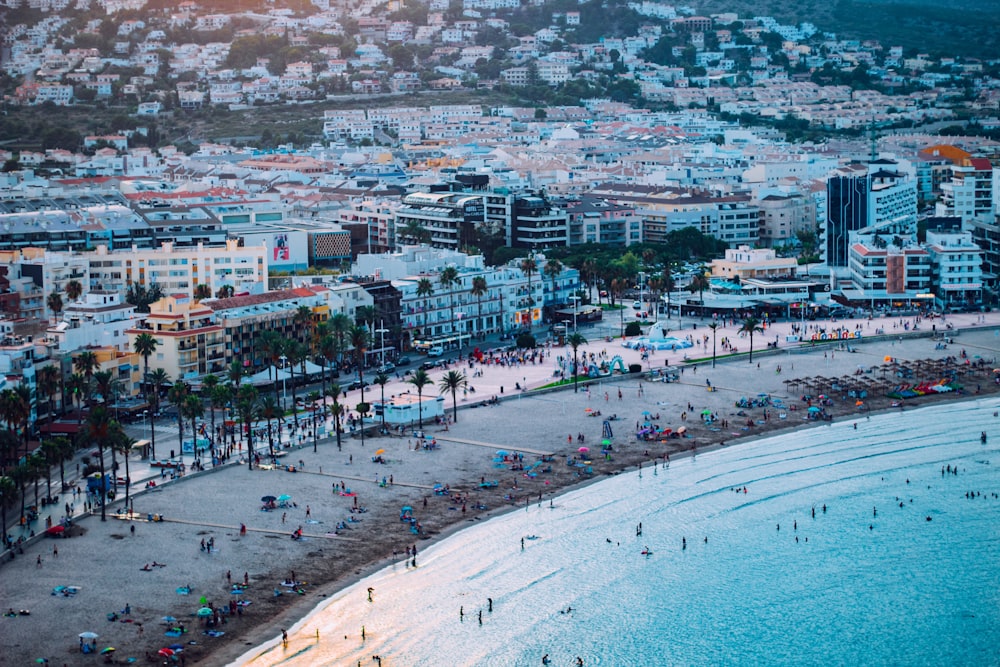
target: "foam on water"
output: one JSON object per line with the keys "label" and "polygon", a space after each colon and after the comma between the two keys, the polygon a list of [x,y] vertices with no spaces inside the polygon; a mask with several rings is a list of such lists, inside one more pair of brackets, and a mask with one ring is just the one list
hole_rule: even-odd
{"label": "foam on water", "polygon": [[[673,462],[670,467],[622,475],[548,501],[469,528],[418,554],[418,567],[391,566],[330,598],[291,631],[288,649],[273,641],[244,655],[236,665],[362,665],[381,655],[383,667],[427,665],[538,665],[545,653],[558,665],[571,665],[579,655],[587,665],[840,665],[1000,664],[998,585],[1000,578],[1000,500],[990,494],[1000,492],[1000,420],[992,417],[1000,402],[993,398],[877,416],[870,420],[806,429]],[[940,474],[945,465],[958,466],[959,475]],[[978,441],[984,428],[992,435],[987,446]],[[983,496],[968,500],[966,491],[980,491]],[[374,587],[374,602],[368,603],[366,588]],[[494,599],[494,612],[486,611],[488,596]],[[640,553],[646,545],[655,552],[647,558]]]}

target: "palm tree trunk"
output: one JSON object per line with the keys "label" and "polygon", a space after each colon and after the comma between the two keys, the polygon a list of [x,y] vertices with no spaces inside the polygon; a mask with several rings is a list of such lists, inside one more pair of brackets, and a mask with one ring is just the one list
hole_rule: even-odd
{"label": "palm tree trunk", "polygon": [[101,482],[99,489],[100,494],[101,516],[101,522],[106,521],[106,501],[108,492],[104,456],[104,449],[105,443],[98,442],[99,458],[100,462]]}
{"label": "palm tree trunk", "polygon": [[296,389],[294,368],[294,364],[289,366],[291,375],[293,406],[292,406],[294,423],[296,431],[298,430],[299,424]]}

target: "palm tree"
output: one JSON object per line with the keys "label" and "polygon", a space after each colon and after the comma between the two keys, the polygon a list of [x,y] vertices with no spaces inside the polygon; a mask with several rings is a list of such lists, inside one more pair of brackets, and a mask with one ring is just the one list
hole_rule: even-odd
{"label": "palm tree", "polygon": [[419,426],[422,430],[422,394],[423,390],[428,384],[432,384],[432,381],[427,373],[424,369],[419,369],[406,381],[413,385],[418,390],[418,408]]}
{"label": "palm tree", "polygon": [[716,365],[716,333],[719,326],[718,322],[713,322],[708,324],[708,328],[712,330],[713,343],[712,362],[712,368],[714,369]]}
{"label": "palm tree", "polygon": [[20,511],[21,517],[25,515],[27,493],[26,488],[32,477],[32,469],[26,462],[15,466],[9,471],[9,476],[13,481],[18,489],[18,493],[21,503]]}
{"label": "palm tree", "polygon": [[424,337],[428,336],[428,327],[429,309],[427,303],[427,299],[434,294],[433,284],[429,278],[420,278],[417,283],[416,296],[424,299],[423,305],[424,315],[424,322],[423,331]]}
{"label": "palm tree", "polygon": [[359,384],[361,385],[361,401],[364,402],[364,391],[363,370],[365,357],[370,341],[370,333],[364,326],[354,325],[349,332],[349,337],[351,345],[353,349],[355,363],[357,368]]}
{"label": "palm tree", "polygon": [[596,262],[593,258],[589,257],[584,259],[579,268],[581,278],[587,287],[588,293],[588,298],[592,303],[592,296],[593,288],[596,276]]}
{"label": "palm tree", "polygon": [[525,275],[527,280],[527,287],[529,311],[528,326],[529,330],[532,326],[533,322],[530,312],[534,303],[531,279],[533,273],[537,272],[537,263],[532,254],[528,256],[520,262],[520,268]]}
{"label": "palm tree", "polygon": [[94,373],[93,380],[94,378],[95,393],[100,395],[102,403],[107,407],[115,397],[116,381],[112,372],[110,371],[101,370]]}
{"label": "palm tree", "polygon": [[578,348],[582,345],[587,343],[587,339],[581,334],[575,332],[567,337],[567,342],[571,347],[573,351],[573,371],[574,392],[576,393],[578,390],[577,380],[578,376]]}
{"label": "palm tree", "polygon": [[104,455],[104,449],[110,445],[115,432],[119,427],[104,406],[95,406],[89,411],[86,425],[81,434],[84,443],[88,443],[97,447],[99,454],[99,462],[101,477],[101,520],[106,521],[105,507],[107,498],[106,475]]}
{"label": "palm tree", "polygon": [[82,284],[77,280],[74,279],[67,282],[65,287],[67,296],[71,302],[76,302],[82,294],[83,290]]}
{"label": "palm tree", "polygon": [[[626,281],[620,278],[611,280],[609,292],[612,301],[612,305],[614,305],[616,301],[620,301],[624,294],[626,287]],[[620,314],[621,336],[624,337],[624,308],[623,304],[618,304],[622,306],[619,310]]]}
{"label": "palm tree", "polygon": [[278,403],[272,396],[269,395],[262,398],[260,402],[260,413],[267,423],[267,433],[270,458],[274,461],[274,446],[272,428],[271,423],[272,419],[278,418],[280,415]]}
{"label": "palm tree", "polygon": [[340,451],[342,446],[341,435],[340,419],[342,412],[342,407],[339,402],[339,397],[341,392],[341,388],[339,384],[334,382],[330,386],[326,391],[325,396],[333,398],[333,405],[331,411],[334,421],[334,425],[338,451]]}
{"label": "palm tree", "polygon": [[189,388],[183,381],[177,380],[170,388],[167,393],[168,400],[174,405],[177,412],[179,454],[183,455],[183,432],[184,428],[183,421],[185,415],[183,410],[183,406],[188,394]]}
{"label": "palm tree", "polygon": [[293,417],[296,431],[299,425],[296,388],[295,375],[295,369],[297,365],[304,363],[308,356],[306,346],[293,338],[286,343],[285,355],[288,361],[292,391],[293,405]]}
{"label": "palm tree", "polygon": [[346,348],[347,333],[353,325],[350,317],[343,313],[336,313],[329,320],[330,326],[330,330],[334,337],[334,351],[339,364],[341,357]]}
{"label": "palm tree", "polygon": [[125,489],[125,507],[126,511],[130,511],[130,490],[131,482],[129,466],[129,455],[133,446],[137,442],[127,434],[122,428],[117,428],[113,434],[110,444],[110,448],[114,451],[122,455],[125,463],[125,476],[126,480]]}
{"label": "palm tree", "polygon": [[[245,373],[243,365],[237,360],[233,360],[226,370],[226,376],[230,391],[230,411],[233,421],[236,422],[237,404],[237,399],[238,393],[242,385],[242,379]],[[234,450],[236,447],[236,434],[237,430],[234,426],[231,436],[231,445]],[[242,441],[242,432],[239,439]]]}
{"label": "palm tree", "polygon": [[231,298],[235,291],[232,285],[225,284],[225,285],[220,286],[215,295],[215,298],[220,299]]}
{"label": "palm tree", "polygon": [[149,365],[149,359],[155,352],[158,346],[158,342],[156,338],[148,333],[139,333],[133,341],[133,351],[143,357],[144,365],[143,381],[144,385],[148,385]]}
{"label": "palm tree", "polygon": [[384,397],[385,391],[384,387],[390,379],[388,375],[383,372],[379,372],[373,379],[374,383],[380,386],[381,394],[381,416],[382,428],[385,429],[385,401]]}
{"label": "palm tree", "polygon": [[[336,358],[336,340],[334,335],[327,333],[321,336],[318,342],[318,351],[320,354],[320,360],[322,364],[321,372],[321,396],[327,396],[327,371],[328,365],[332,365]],[[325,424],[326,414],[326,405],[325,400],[322,405],[322,418]]]}
{"label": "palm tree", "polygon": [[76,402],[77,412],[78,426],[82,424],[82,405],[89,388],[89,382],[85,376],[79,373],[72,373],[66,382],[66,388],[69,392],[72,398]]}
{"label": "palm tree", "polygon": [[206,299],[210,299],[212,295],[211,287],[207,284],[201,283],[195,286],[193,293],[194,300],[199,301]]}
{"label": "palm tree", "polygon": [[47,307],[53,312],[55,321],[58,321],[59,315],[62,311],[64,306],[62,298],[60,294],[57,290],[53,290],[47,297],[46,302]]}
{"label": "palm tree", "polygon": [[190,419],[193,453],[196,459],[199,458],[198,451],[198,446],[197,419],[204,417],[204,406],[201,397],[192,393],[188,393],[180,407],[185,417]]}
{"label": "palm tree", "polygon": [[46,444],[52,446],[56,456],[55,460],[58,462],[60,470],[60,489],[66,489],[64,463],[72,457],[75,451],[75,447],[71,441],[64,437],[60,436],[50,440]]}
{"label": "palm tree", "polygon": [[149,404],[150,420],[150,442],[151,448],[150,455],[152,460],[156,461],[155,446],[155,420],[158,414],[160,405],[160,392],[162,387],[170,382],[169,376],[163,368],[156,368],[148,376],[149,389],[147,393],[147,400]]}
{"label": "palm tree", "polygon": [[670,320],[670,310],[669,295],[674,291],[676,284],[671,270],[668,263],[662,274],[663,290],[668,295],[667,314],[667,319]]}
{"label": "palm tree", "polygon": [[477,299],[478,311],[478,333],[485,333],[485,328],[482,316],[482,298],[488,294],[488,283],[485,277],[481,276],[477,276],[473,278],[470,293]]}
{"label": "palm tree", "polygon": [[450,370],[439,380],[440,394],[450,390],[453,400],[453,421],[457,424],[457,390],[466,388],[468,385],[467,377],[459,371],[454,370]]}
{"label": "palm tree", "polygon": [[94,352],[86,350],[79,353],[74,357],[73,362],[74,369],[79,373],[85,376],[88,380],[92,377],[94,372],[98,369],[99,365],[97,358]]}
{"label": "palm tree", "polygon": [[317,440],[318,436],[317,419],[316,415],[319,409],[316,403],[320,400],[321,396],[320,392],[313,390],[308,393],[306,399],[312,407],[312,414],[311,418],[312,422],[313,449],[314,453],[317,453]]}
{"label": "palm tree", "polygon": [[557,287],[557,277],[563,272],[564,268],[563,264],[557,259],[548,259],[543,269],[544,275],[552,281],[552,309],[554,314],[557,299],[558,290]]}
{"label": "palm tree", "polygon": [[51,419],[54,413],[54,397],[59,391],[59,369],[54,365],[50,365],[42,367],[38,370],[36,378],[36,389],[39,396],[45,396],[47,405],[47,413]]}
{"label": "palm tree", "polygon": [[284,351],[286,340],[277,332],[273,330],[267,330],[260,334],[257,339],[255,347],[268,361],[269,365],[268,372],[270,378],[272,369],[274,372],[274,393],[276,402],[279,398],[277,375],[278,370],[277,365]]}
{"label": "palm tree", "polygon": [[747,333],[749,337],[750,345],[749,362],[752,363],[753,341],[753,334],[756,332],[763,332],[763,329],[760,325],[759,320],[753,317],[749,317],[742,321],[742,325],[739,331],[743,333]]}
{"label": "palm tree", "polygon": [[699,292],[700,304],[702,308],[702,315],[704,304],[703,295],[704,291],[710,287],[710,282],[708,277],[702,273],[699,273],[692,277],[689,288]]}
{"label": "palm tree", "polygon": [[248,448],[248,469],[252,470],[254,457],[253,436],[253,423],[259,414],[259,404],[258,393],[255,387],[249,384],[239,386],[237,397],[237,410],[240,416],[242,424],[246,431]]}
{"label": "palm tree", "polygon": [[209,398],[210,404],[209,408],[210,420],[210,430],[208,438],[210,449],[210,455],[214,460],[214,443],[216,439],[215,412],[216,405],[211,401],[213,393],[220,385],[220,378],[213,374],[209,373],[202,378],[202,383],[201,398]]}
{"label": "palm tree", "polygon": [[7,525],[6,517],[8,508],[13,507],[16,502],[18,495],[18,490],[17,485],[11,477],[7,476],[0,476],[0,522],[2,522],[2,533],[0,539],[6,547]]}
{"label": "palm tree", "polygon": [[13,437],[11,442],[17,442],[17,430],[21,429],[22,443],[27,451],[28,433],[28,424],[31,414],[32,397],[30,388],[26,385],[19,385],[13,389],[6,389],[0,392],[0,415],[6,423],[9,431]]}
{"label": "palm tree", "polygon": [[448,291],[449,297],[450,321],[450,328],[453,336],[455,331],[454,296],[454,288],[462,283],[460,277],[457,267],[452,266],[447,266],[439,273],[439,284],[442,289]]}
{"label": "palm tree", "polygon": [[52,498],[51,487],[51,469],[54,464],[59,463],[62,470],[62,453],[60,447],[60,443],[55,439],[44,441],[41,445],[41,454],[45,461],[45,471],[47,486],[46,498]]}
{"label": "palm tree", "polygon": [[315,323],[313,317],[313,311],[308,305],[300,305],[297,309],[293,317],[293,321],[299,334],[299,341],[310,339]]}
{"label": "palm tree", "polygon": [[[212,437],[210,440],[211,453],[214,458],[214,444],[216,435],[215,416],[215,412],[218,408],[224,410],[226,406],[230,404],[233,394],[231,387],[225,384],[219,384],[211,389],[209,396],[211,411]],[[225,443],[225,431],[220,439],[220,444],[224,449]]]}

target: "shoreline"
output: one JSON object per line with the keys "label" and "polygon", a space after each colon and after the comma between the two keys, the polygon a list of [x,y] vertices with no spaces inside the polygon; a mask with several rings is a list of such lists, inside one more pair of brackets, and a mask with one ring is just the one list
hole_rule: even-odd
{"label": "shoreline", "polygon": [[[587,402],[583,391],[575,394],[569,388],[553,393],[541,392],[508,399],[500,407],[461,410],[459,423],[451,426],[448,434],[456,438],[490,440],[507,449],[516,450],[518,441],[530,448],[545,448],[557,452],[552,474],[543,481],[512,475],[517,501],[505,504],[499,494],[506,489],[511,473],[490,468],[488,451],[452,443],[441,434],[445,451],[415,452],[402,448],[406,436],[369,438],[363,450],[356,438],[345,438],[344,452],[338,453],[332,440],[325,442],[314,458],[308,444],[295,452],[308,460],[307,475],[258,471],[249,474],[238,466],[224,466],[214,475],[197,475],[179,485],[170,484],[135,501],[144,515],[149,506],[168,496],[179,509],[167,512],[167,524],[137,524],[143,534],[152,534],[156,547],[170,553],[169,564],[192,560],[191,583],[196,593],[205,593],[217,602],[227,593],[224,573],[230,563],[227,551],[233,550],[233,575],[239,580],[244,569],[253,573],[251,588],[254,604],[242,618],[222,627],[227,636],[211,640],[192,633],[181,641],[197,640],[197,645],[188,647],[186,659],[194,664],[227,664],[242,655],[252,646],[259,646],[310,615],[324,599],[403,557],[388,555],[406,543],[438,543],[468,526],[522,508],[525,497],[537,499],[539,493],[551,498],[660,459],[664,452],[675,458],[742,444],[790,430],[828,424],[798,420],[805,410],[792,414],[788,421],[773,419],[744,433],[729,435],[729,429],[712,432],[695,418],[688,424],[693,437],[669,441],[665,444],[637,442],[629,422],[634,416],[630,411],[616,425],[614,461],[593,461],[594,475],[582,479],[561,463],[563,458],[577,449],[556,433],[586,428],[589,437],[602,420],[579,419]],[[785,357],[761,358],[762,371],[739,360],[722,362],[713,372],[702,367],[701,378],[693,378],[690,370],[685,382],[665,384],[641,382],[650,398],[630,399],[615,407],[636,412],[644,407],[670,412],[662,421],[673,422],[681,400],[703,404],[713,401],[720,416],[732,410],[733,388],[707,393],[700,379],[711,373],[719,386],[778,385],[775,395],[788,395],[772,368],[776,362],[794,360],[802,369],[794,376],[807,376],[810,368],[824,370],[833,364],[842,372],[852,369],[856,361],[873,355],[847,355],[824,362],[817,348]],[[364,458],[378,447],[386,448],[392,464],[387,468],[375,467],[377,474],[394,472],[401,484],[385,489],[368,482],[356,482],[369,511],[359,528],[364,536],[322,539],[321,528],[306,528],[309,539],[304,549],[292,541],[271,539],[288,533],[300,519],[305,503],[311,503],[316,517],[343,511],[343,498],[329,496],[329,483],[349,474],[358,480],[371,477],[355,472],[370,465],[361,458],[358,464],[336,463],[328,468],[330,461],[347,456],[349,451]],[[144,654],[177,640],[156,638],[155,626],[160,616],[192,613],[194,600],[186,601],[160,595],[160,600],[146,601],[129,600],[152,632],[121,638],[108,631],[109,640],[119,647],[120,663],[126,655],[136,656],[142,664]],[[276,523],[274,513],[247,515],[246,498],[235,499],[238,490],[255,505],[258,492],[281,493],[286,485],[300,503],[299,515],[286,530]],[[189,524],[170,522],[188,504],[195,504],[217,493],[225,505],[216,509],[253,525],[251,535],[243,539],[236,535],[238,524],[218,519],[213,530],[200,514]],[[123,591],[128,591],[130,580],[137,577],[128,568],[151,557],[121,554],[122,568],[109,568],[106,560],[92,559],[90,567],[109,571],[93,573],[95,584],[85,584],[85,594],[102,581],[112,587],[120,576]],[[128,600],[116,598],[112,590],[112,599],[121,599],[115,605],[72,611],[62,606],[72,623],[73,636],[83,630],[121,630],[103,620],[104,612],[123,607]],[[470,502],[486,502],[490,509],[463,514],[423,491],[437,480],[470,495]],[[316,582],[301,596],[270,597],[271,582],[280,581],[290,569],[306,573],[304,578]],[[402,504],[413,505],[428,534],[419,540],[404,531],[394,515]],[[200,565],[207,562],[198,552],[197,538],[201,534],[214,536],[222,545],[219,562],[210,573]],[[93,526],[93,517],[83,523],[96,540],[103,535],[138,552],[142,548],[114,535],[114,529],[125,525],[114,520]],[[7,596],[15,607],[23,603],[30,609],[43,609],[50,600],[37,601],[39,596],[48,594],[48,588],[25,584],[19,588],[38,588],[31,593]],[[21,570],[31,579],[45,578],[48,568],[35,569],[33,551],[2,567]],[[60,640],[58,657],[49,659],[55,664],[90,664],[91,656],[81,656],[73,644],[64,647]],[[904,407],[912,409],[949,401],[978,398],[969,392],[961,396],[931,395]],[[506,478],[501,489],[479,490],[475,480],[485,476]],[[57,542],[61,552],[93,539],[89,534],[82,540],[42,540],[43,549]],[[838,402],[836,421],[863,417],[844,402]],[[913,348],[915,355],[897,351],[900,358],[920,358],[927,341],[913,340],[903,347]],[[607,386],[633,391],[639,377],[625,376]],[[31,648],[17,645],[11,658],[30,657]],[[159,576],[153,575],[170,590],[182,579]],[[873,398],[871,402],[885,403],[871,412],[889,412],[889,399]],[[982,397],[996,392],[997,386],[988,381]],[[85,563],[70,568],[84,577]],[[311,474],[317,464],[327,471],[321,475]],[[266,549],[268,557],[258,558],[252,552]],[[963,331],[963,344],[974,334]],[[110,547],[98,547],[92,551],[107,551]],[[419,506],[426,498],[432,501],[424,507]],[[189,620],[193,631],[200,624]]]}
{"label": "shoreline", "polygon": [[[668,462],[748,444],[800,429],[804,426],[810,429],[818,429],[838,422],[853,421],[851,412],[836,415],[829,421],[817,421],[806,424],[788,422],[785,426],[769,428],[728,441],[722,439],[669,452]],[[629,464],[553,490],[550,498],[555,499],[583,488],[606,481],[610,477],[639,470],[635,466],[644,467],[660,463],[660,457],[629,461]],[[392,558],[382,557],[349,576],[323,584],[322,597],[329,597],[350,587],[396,562]],[[492,510],[475,518],[482,520],[471,523],[456,521],[446,526],[428,541],[428,545],[437,544],[477,524],[520,510],[520,506],[512,505]],[[963,394],[952,396],[941,394],[921,397],[923,401],[918,405],[910,405],[910,410],[918,410],[949,402],[970,402],[1000,393],[999,388],[977,394]],[[289,619],[287,626],[289,632],[318,612],[323,602],[309,603],[304,602],[287,611],[285,617]],[[238,665],[237,660],[248,653],[247,648],[228,645],[214,654],[222,665]],[[263,650],[280,642],[280,635],[276,635],[257,644],[254,648]],[[880,409],[866,412],[865,417],[884,415],[902,409],[885,406]],[[805,353],[814,353],[817,349],[812,349]]]}

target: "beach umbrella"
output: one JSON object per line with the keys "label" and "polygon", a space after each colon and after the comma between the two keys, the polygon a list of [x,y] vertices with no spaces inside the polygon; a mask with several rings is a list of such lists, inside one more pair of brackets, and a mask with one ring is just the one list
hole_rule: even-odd
{"label": "beach umbrella", "polygon": [[497,456],[507,456],[508,454],[509,453],[505,450],[497,450],[496,453]]}
{"label": "beach umbrella", "polygon": [[34,661],[37,663],[44,664],[48,664],[48,662],[49,662],[47,658],[38,658]]}
{"label": "beach umbrella", "polygon": [[821,408],[814,406],[808,408],[808,411],[812,413],[819,412],[821,411]]}
{"label": "beach umbrella", "polygon": [[702,416],[712,415],[712,411],[709,409],[704,409],[701,413]]}
{"label": "beach umbrella", "polygon": [[202,606],[206,606],[208,601],[206,596],[201,596],[199,600],[199,602]]}
{"label": "beach umbrella", "polygon": [[56,536],[61,534],[65,531],[65,527],[62,525],[54,525],[46,529],[46,533],[50,535]]}
{"label": "beach umbrella", "polygon": [[277,500],[280,502],[286,502],[289,500],[291,500],[291,496],[287,494],[283,494],[279,496],[278,496]]}
{"label": "beach umbrella", "polygon": [[79,633],[78,637],[84,639],[95,639],[99,637],[99,634],[89,631]]}
{"label": "beach umbrella", "polygon": [[103,649],[100,653],[104,655],[112,653],[116,650],[114,647],[107,647]]}
{"label": "beach umbrella", "polygon": [[173,656],[174,652],[173,650],[165,647],[166,648],[161,648],[158,652],[158,654],[164,657],[168,657]]}
{"label": "beach umbrella", "polygon": [[176,643],[168,646],[168,648],[176,652],[182,651],[185,647],[181,644],[176,644]]}
{"label": "beach umbrella", "polygon": [[271,495],[266,495],[261,498],[262,503],[263,502],[272,502],[276,500],[277,499],[275,496]]}
{"label": "beach umbrella", "polygon": [[613,442],[609,439],[605,439],[601,441],[603,445],[611,445],[612,443]]}
{"label": "beach umbrella", "polygon": [[177,619],[174,617],[169,615],[167,616],[162,617],[162,621],[167,623],[171,623],[176,621]]}
{"label": "beach umbrella", "polygon": [[652,414],[651,412],[647,410],[648,411],[643,411],[641,414],[644,416],[651,416]]}
{"label": "beach umbrella", "polygon": [[585,447],[582,447],[578,448],[578,452],[585,453],[585,452],[589,452],[589,448],[584,446]]}
{"label": "beach umbrella", "polygon": [[375,451],[375,455],[377,456],[385,453],[385,450],[383,449],[379,449]]}
{"label": "beach umbrella", "polygon": [[208,617],[213,615],[213,610],[208,607],[203,607],[198,609],[196,613],[198,617]]}

